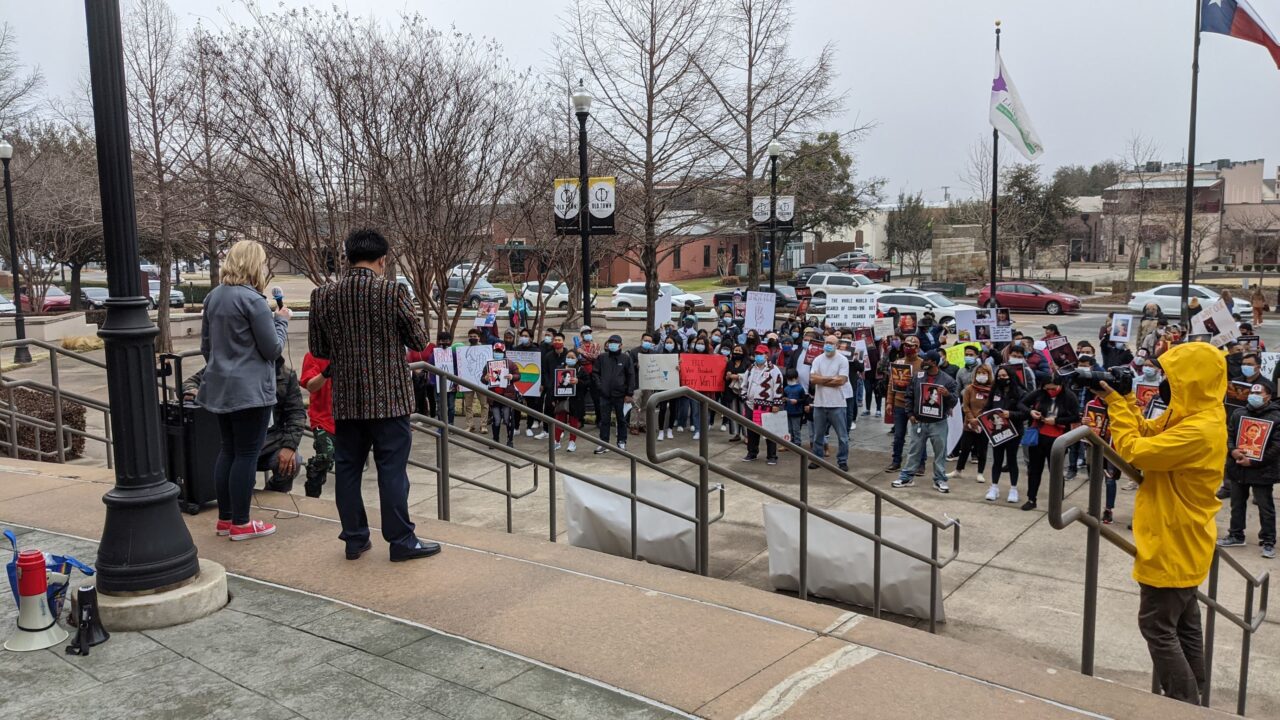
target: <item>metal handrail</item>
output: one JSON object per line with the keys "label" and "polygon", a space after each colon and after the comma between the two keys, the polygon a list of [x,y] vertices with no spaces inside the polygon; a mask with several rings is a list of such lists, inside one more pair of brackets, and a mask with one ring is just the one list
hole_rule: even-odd
{"label": "metal handrail", "polygon": [[[1082,635],[1081,673],[1094,675],[1094,667],[1100,539],[1104,538],[1129,555],[1136,557],[1137,549],[1129,540],[1101,522],[1104,473],[1104,461],[1113,465],[1124,475],[1140,483],[1144,480],[1142,472],[1122,458],[1111,446],[1088,427],[1083,425],[1062,435],[1055,441],[1050,454],[1050,491],[1048,517],[1052,527],[1060,531],[1076,521],[1088,527],[1086,552],[1084,616]],[[1269,571],[1253,575],[1231,555],[1215,548],[1208,579],[1208,592],[1196,591],[1197,599],[1207,607],[1205,627],[1205,682],[1200,704],[1209,706],[1212,684],[1212,666],[1216,616],[1220,614],[1242,630],[1241,663],[1237,702],[1237,714],[1245,715],[1252,634],[1260,629],[1266,617],[1269,593]],[[1078,442],[1089,442],[1089,507],[1087,511],[1075,506],[1064,510],[1065,465],[1068,449]],[[1217,599],[1220,561],[1225,561],[1246,583],[1245,609],[1242,617],[1224,607]],[[1255,589],[1260,589],[1257,614],[1253,613]]]}
{"label": "metal handrail", "polygon": [[[109,408],[108,404],[87,396],[62,390],[60,386],[59,357],[66,357],[103,370],[107,368],[106,363],[52,343],[36,339],[27,338],[0,342],[0,349],[19,347],[37,347],[49,351],[50,383],[45,383],[29,379],[13,380],[6,379],[0,367],[0,389],[8,391],[8,399],[9,439],[3,446],[8,448],[12,457],[17,457],[22,450],[29,450],[42,457],[51,454],[36,448],[21,448],[17,441],[17,424],[21,422],[37,428],[37,446],[39,442],[39,429],[50,422],[18,411],[13,391],[22,388],[53,396],[54,417],[52,424],[58,438],[56,454],[57,462],[66,462],[66,447],[62,439],[67,433],[104,443],[108,469],[114,466],[114,453]],[[62,415],[62,402],[64,398],[93,410],[103,413],[104,435],[100,436],[65,425]]]}
{"label": "metal handrail", "polygon": [[[682,459],[699,466],[701,482],[706,482],[707,474],[712,471],[800,510],[799,547],[799,596],[807,600],[808,515],[812,515],[873,542],[874,546],[873,579],[873,613],[878,618],[881,613],[881,559],[883,546],[931,566],[929,630],[936,633],[939,571],[958,556],[960,543],[960,522],[956,519],[938,520],[850,474],[801,446],[772,433],[733,410],[686,386],[652,393],[645,405],[647,428],[657,427],[656,411],[660,403],[686,397],[699,405],[701,427],[707,428],[710,410],[716,411],[769,440],[781,445],[801,459],[799,498],[795,498],[739,473],[711,462],[706,431],[701,434],[698,455],[679,448],[658,453],[653,431],[646,435],[646,452],[653,462]],[[815,462],[839,478],[875,495],[874,529],[869,531],[838,518],[822,508],[810,504],[808,500],[808,465]],[[928,523],[931,531],[931,553],[926,556],[882,536],[883,503],[886,499],[892,505]],[[938,558],[939,531],[948,529],[953,533],[951,555],[943,559]]]}
{"label": "metal handrail", "polygon": [[[700,530],[724,517],[724,485],[712,487],[693,482],[638,455],[614,446],[601,439],[476,383],[425,362],[416,362],[409,365],[410,370],[427,372],[435,377],[438,417],[414,416],[434,429],[437,442],[437,477],[453,477],[449,470],[449,447],[456,433],[491,447],[503,456],[509,456],[548,470],[549,500],[549,540],[557,543],[556,488],[557,473],[565,475],[630,501],[631,518],[630,558],[636,560],[638,549],[637,507],[643,505],[692,523]],[[615,488],[585,473],[557,464],[554,432],[548,432],[548,452],[545,458],[507,447],[480,434],[468,433],[454,428],[448,421],[448,385],[460,386],[535,419],[547,430],[558,429],[575,435],[589,444],[605,447],[628,460],[630,465],[630,481],[628,491]],[[719,491],[720,514],[713,518],[704,513],[694,516],[639,495],[637,470],[641,465],[662,475],[698,489],[697,509],[706,508],[706,495]],[[439,481],[437,492],[437,517],[448,522],[451,506],[448,482]],[[704,552],[705,533],[699,532],[695,550],[698,557],[697,572],[705,576],[709,571]],[[468,448],[473,452],[500,462],[507,462],[500,455]]]}

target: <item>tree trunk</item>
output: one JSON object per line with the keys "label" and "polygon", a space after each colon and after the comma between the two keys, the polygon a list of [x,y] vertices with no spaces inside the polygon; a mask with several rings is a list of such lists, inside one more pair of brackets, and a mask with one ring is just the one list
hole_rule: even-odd
{"label": "tree trunk", "polygon": [[760,232],[754,228],[749,231],[748,236],[750,240],[749,249],[749,263],[747,285],[748,290],[759,290],[759,278],[762,272],[761,243]]}
{"label": "tree trunk", "polygon": [[81,296],[81,279],[82,265],[78,264],[69,264],[71,269],[71,278],[69,290],[69,294],[71,298],[71,308],[74,310],[83,310]]}
{"label": "tree trunk", "polygon": [[646,329],[653,329],[655,325],[656,315],[655,309],[660,289],[657,268],[658,263],[657,256],[656,240],[653,236],[653,228],[646,228],[646,241],[640,255],[641,263],[641,270],[644,276],[646,296]]}
{"label": "tree trunk", "polygon": [[209,282],[210,288],[215,287],[219,284],[220,277],[220,260],[216,232],[211,226],[207,232],[207,241],[206,251],[209,262]]}

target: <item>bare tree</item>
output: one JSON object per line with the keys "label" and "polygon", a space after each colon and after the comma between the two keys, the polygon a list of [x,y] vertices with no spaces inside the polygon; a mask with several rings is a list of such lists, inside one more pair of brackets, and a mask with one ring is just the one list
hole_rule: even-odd
{"label": "bare tree", "polygon": [[189,140],[182,122],[189,99],[189,87],[182,69],[181,44],[173,12],[164,0],[135,0],[127,13],[124,49],[132,141],[134,145],[139,234],[153,240],[157,255],[152,259],[160,270],[159,292],[157,297],[159,334],[157,349],[161,352],[172,351],[169,299],[180,224],[186,209],[182,204],[177,186],[181,160]]}
{"label": "bare tree", "polygon": [[1263,283],[1265,275],[1263,258],[1276,250],[1280,239],[1280,213],[1267,206],[1258,205],[1241,214],[1230,222],[1229,227],[1239,236],[1242,248],[1247,247],[1251,250],[1254,268],[1259,274],[1259,284]]}
{"label": "bare tree", "polygon": [[1129,140],[1119,163],[1129,169],[1121,178],[1132,185],[1132,190],[1122,192],[1123,207],[1119,211],[1134,218],[1129,224],[1133,232],[1129,250],[1127,277],[1127,287],[1132,288],[1135,282],[1138,257],[1146,244],[1146,220],[1157,198],[1148,190],[1157,171],[1152,165],[1158,155],[1158,148],[1141,134],[1134,133]]}
{"label": "bare tree", "polygon": [[565,42],[598,98],[593,113],[592,136],[604,139],[597,147],[619,174],[619,230],[634,237],[635,255],[626,256],[644,275],[647,298],[646,324],[652,326],[654,305],[659,291],[658,267],[690,240],[690,232],[707,221],[698,208],[700,194],[723,175],[724,158],[706,130],[714,127],[717,104],[706,90],[706,74],[697,63],[716,56],[718,36],[716,7],[705,0],[576,0],[565,24]]}
{"label": "bare tree", "polygon": [[[805,131],[817,127],[843,110],[844,96],[834,90],[834,46],[823,46],[812,61],[806,64],[791,54],[790,37],[792,18],[792,0],[726,0],[722,4],[724,16],[715,33],[723,40],[709,45],[706,52],[693,57],[700,75],[717,102],[716,113],[697,120],[699,129],[727,160],[727,173],[735,180],[717,185],[711,190],[728,224],[738,228],[749,219],[753,195],[768,194],[769,160],[767,152],[770,141],[777,138],[791,153],[788,164],[798,170],[806,159],[795,155]],[[749,288],[757,288],[761,270],[761,243],[753,237],[748,252]],[[867,129],[862,127],[841,136],[845,139],[855,138]],[[813,144],[811,152],[820,152],[823,147]]]}
{"label": "bare tree", "polygon": [[43,84],[43,77],[38,68],[26,69],[20,59],[16,46],[16,40],[9,23],[2,23],[0,27],[0,136],[10,132],[31,110],[31,101]]}
{"label": "bare tree", "polygon": [[184,160],[190,177],[190,192],[193,198],[190,217],[195,226],[194,231],[202,236],[202,250],[209,263],[209,281],[211,286],[219,285],[221,251],[225,243],[224,213],[227,204],[224,199],[224,187],[231,179],[230,153],[218,128],[227,122],[225,107],[217,91],[214,63],[218,55],[215,39],[199,27],[186,43],[182,69],[188,80],[190,97],[184,120],[191,137]]}

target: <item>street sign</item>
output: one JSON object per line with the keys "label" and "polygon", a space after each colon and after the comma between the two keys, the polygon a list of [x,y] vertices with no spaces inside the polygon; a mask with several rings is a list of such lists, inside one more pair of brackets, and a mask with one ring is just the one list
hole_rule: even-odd
{"label": "street sign", "polygon": [[770,196],[758,196],[753,198],[752,207],[752,219],[757,222],[761,223],[766,222],[770,219]]}
{"label": "street sign", "polygon": [[589,230],[591,234],[615,234],[616,177],[594,177],[589,179],[588,190]]}
{"label": "street sign", "polygon": [[579,183],[578,178],[558,178],[553,181],[554,196],[555,226],[556,234],[576,235],[579,231],[580,198]]}
{"label": "street sign", "polygon": [[778,196],[776,206],[776,214],[778,222],[777,227],[778,230],[789,231],[793,229],[793,220],[794,216],[795,200],[794,196]]}

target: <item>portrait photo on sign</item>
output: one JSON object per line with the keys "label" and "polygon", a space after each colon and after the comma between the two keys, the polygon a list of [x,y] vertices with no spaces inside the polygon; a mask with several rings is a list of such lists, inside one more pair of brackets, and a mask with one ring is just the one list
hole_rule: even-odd
{"label": "portrait photo on sign", "polygon": [[1269,420],[1245,416],[1240,419],[1235,440],[1236,449],[1241,451],[1247,459],[1257,462],[1263,459],[1267,442],[1272,429],[1273,423]]}
{"label": "portrait photo on sign", "polygon": [[490,387],[502,388],[506,388],[510,382],[511,378],[508,366],[506,360],[491,360],[487,363],[485,372],[487,383]]}
{"label": "portrait photo on sign", "polygon": [[1224,401],[1226,405],[1234,407],[1244,407],[1247,403],[1248,397],[1252,388],[1252,384],[1247,382],[1237,381],[1233,381],[1228,384]]}
{"label": "portrait photo on sign", "polygon": [[1154,420],[1160,417],[1167,408],[1167,405],[1157,397],[1148,404],[1143,410],[1143,417],[1147,420]]}
{"label": "portrait photo on sign", "polygon": [[919,401],[917,413],[921,418],[941,419],[943,415],[943,386],[924,382],[920,387]]}
{"label": "portrait photo on sign", "polygon": [[998,326],[1007,327],[1012,325],[1010,310],[1006,308],[998,308],[996,311],[996,325]]}
{"label": "portrait photo on sign", "polygon": [[1246,352],[1259,352],[1261,348],[1261,342],[1258,335],[1241,335],[1236,341],[1245,347]]}
{"label": "portrait photo on sign", "polygon": [[1159,386],[1154,384],[1144,383],[1136,383],[1134,386],[1135,401],[1139,408],[1145,408],[1151,403],[1153,399],[1157,399],[1159,395]]}
{"label": "portrait photo on sign", "polygon": [[1074,348],[1066,336],[1056,336],[1045,341],[1050,358],[1058,368],[1073,366],[1077,363],[1077,356]]}
{"label": "portrait photo on sign", "polygon": [[910,335],[915,333],[917,324],[917,314],[913,312],[899,313],[898,328],[903,335]]}
{"label": "portrait photo on sign", "polygon": [[1004,416],[1003,411],[997,410],[991,410],[980,415],[978,419],[992,447],[997,446],[1014,439],[1017,435],[1017,431],[1008,418]]}
{"label": "portrait photo on sign", "polygon": [[1102,439],[1108,439],[1109,423],[1109,417],[1106,407],[1091,403],[1085,407],[1084,424],[1092,430]]}
{"label": "portrait photo on sign", "polygon": [[973,311],[974,312],[973,321],[975,325],[989,325],[994,324],[995,321],[993,309],[989,308],[979,308]]}
{"label": "portrait photo on sign", "polygon": [[974,329],[974,334],[973,339],[977,341],[991,341],[991,325],[977,325]]}
{"label": "portrait photo on sign", "polygon": [[555,395],[558,397],[571,397],[575,395],[575,369],[562,368],[555,371]]}
{"label": "portrait photo on sign", "polygon": [[1109,337],[1112,342],[1127,343],[1130,341],[1133,318],[1131,315],[1118,315],[1113,316],[1111,324]]}
{"label": "portrait photo on sign", "polygon": [[892,387],[896,390],[904,390],[910,385],[912,378],[912,366],[904,363],[892,363],[890,366],[890,372],[889,381]]}

